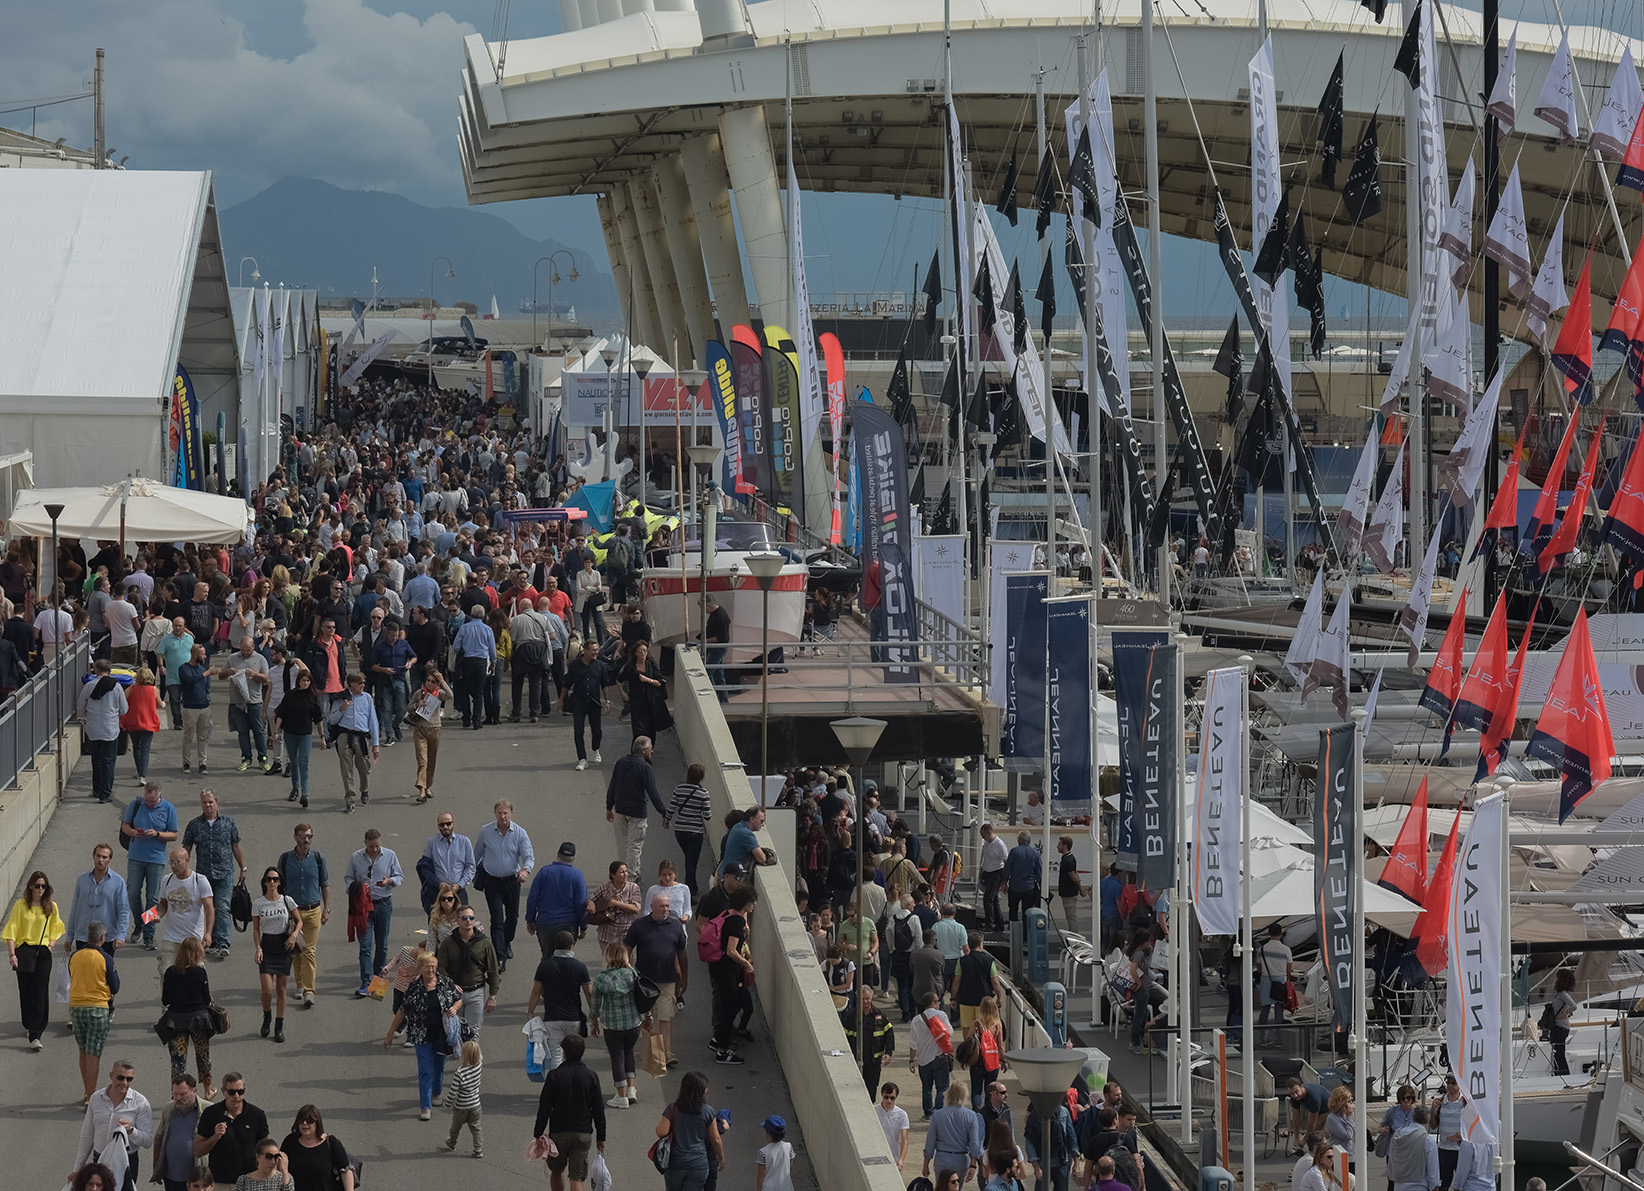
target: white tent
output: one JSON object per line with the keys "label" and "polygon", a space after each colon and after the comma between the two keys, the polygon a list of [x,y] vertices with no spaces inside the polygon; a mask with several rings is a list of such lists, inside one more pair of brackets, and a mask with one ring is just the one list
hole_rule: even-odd
{"label": "white tent", "polygon": [[[1314,864],[1312,856],[1301,854],[1296,865],[1256,876],[1251,885],[1251,914],[1253,926],[1262,930],[1269,922],[1298,917],[1315,916]],[[1361,883],[1366,919],[1373,924],[1386,927],[1407,938],[1421,907],[1417,904],[1365,878]]]}
{"label": "white tent", "polygon": [[174,488],[141,478],[97,488],[32,489],[21,494],[9,528],[14,534],[46,538],[52,534],[52,521],[44,506],[58,503],[64,507],[56,525],[60,536],[97,540],[120,540],[124,497],[124,537],[128,543],[143,541],[199,543],[239,543],[252,519],[249,507],[242,499]]}
{"label": "white tent", "polygon": [[32,450],[37,482],[59,485],[113,480],[134,473],[169,479],[168,417],[178,367],[187,370],[195,394],[199,426],[213,432],[220,412],[231,426],[238,425],[238,360],[209,173],[108,170],[0,170],[0,367],[0,455]]}

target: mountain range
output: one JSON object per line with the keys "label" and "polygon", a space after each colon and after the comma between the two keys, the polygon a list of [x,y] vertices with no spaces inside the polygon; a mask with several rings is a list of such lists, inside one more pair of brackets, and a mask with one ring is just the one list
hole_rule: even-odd
{"label": "mountain range", "polygon": [[572,254],[579,276],[574,283],[564,259],[537,268],[538,298],[546,312],[550,269],[557,269],[561,281],[552,288],[555,306],[574,304],[580,322],[600,324],[620,319],[619,301],[602,252],[598,261],[585,250],[551,239],[536,241],[502,218],[475,208],[424,206],[394,193],[345,189],[311,178],[287,176],[252,197],[222,211],[219,217],[230,281],[238,281],[240,257],[251,256],[264,280],[320,290],[322,302],[339,296],[369,299],[374,268],[382,297],[405,302],[429,296],[430,266],[437,256],[449,257],[451,278],[445,260],[434,267],[433,294],[444,307],[466,300],[488,313],[493,294],[503,317],[518,317],[518,302],[532,298],[532,268],[537,259],[562,249]]}

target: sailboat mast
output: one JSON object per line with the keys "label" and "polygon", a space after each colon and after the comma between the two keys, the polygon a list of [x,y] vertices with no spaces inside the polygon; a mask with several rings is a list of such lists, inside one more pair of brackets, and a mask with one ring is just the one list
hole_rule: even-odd
{"label": "sailboat mast", "polygon": [[[1163,340],[1163,286],[1159,154],[1157,122],[1157,82],[1154,69],[1153,35],[1154,31],[1154,0],[1142,0],[1142,55],[1144,90],[1144,120],[1149,249],[1149,267],[1153,283],[1153,313],[1150,348],[1155,436],[1155,491],[1163,498],[1169,461],[1164,391]],[[1159,601],[1168,608],[1170,601],[1170,569],[1168,551],[1168,513],[1166,509],[1167,530],[1156,559]]]}
{"label": "sailboat mast", "polygon": [[[1409,421],[1407,429],[1410,492],[1408,548],[1412,566],[1417,552],[1427,546],[1428,462],[1424,447],[1425,431],[1425,387],[1422,379],[1423,331],[1420,318],[1410,317],[1409,332],[1415,339],[1409,354],[1411,365],[1406,383],[1409,390]],[[1405,140],[1406,145],[1405,206],[1407,233],[1407,289],[1409,314],[1414,316],[1422,304],[1423,248],[1421,217],[1421,158],[1419,98],[1414,87],[1406,89]],[[1403,8],[1406,18],[1417,9],[1420,0],[1404,0]],[[1422,64],[1422,69],[1436,69],[1436,64]]]}
{"label": "sailboat mast", "polygon": [[[1484,262],[1483,295],[1483,376],[1487,384],[1499,367],[1500,312],[1500,274],[1498,262],[1486,254]],[[1492,226],[1499,203],[1499,155],[1497,118],[1486,109],[1483,134],[1484,195],[1485,199],[1484,227]],[[1499,71],[1499,0],[1483,0],[1484,42],[1484,95],[1493,96]],[[1496,564],[1496,552],[1492,549],[1485,554],[1485,607],[1493,607],[1498,593],[1499,581]],[[1485,492],[1493,496],[1501,484],[1499,450],[1492,444],[1486,459]],[[1511,1160],[1509,1156],[1506,1160],[1510,1186]]]}
{"label": "sailboat mast", "polygon": [[[948,144],[948,116],[952,103],[951,78],[951,0],[944,0],[943,49],[943,95],[944,101],[942,183],[943,211],[950,227],[954,224],[951,170],[952,149]],[[955,227],[951,245],[952,258],[946,275],[954,282],[955,302],[944,315],[944,355],[947,367],[955,367],[954,349],[957,345],[953,315],[958,301],[957,229]],[[952,436],[947,427],[948,414],[943,413],[941,463],[945,486],[951,484],[951,464]]]}
{"label": "sailboat mast", "polygon": [[[1100,402],[1096,361],[1096,345],[1092,331],[1098,297],[1095,281],[1096,270],[1093,227],[1090,221],[1079,218],[1080,203],[1076,194],[1070,198],[1068,219],[1078,219],[1086,318],[1083,340],[1085,386],[1090,417],[1090,520],[1088,534],[1097,599],[1102,595],[1105,558],[1105,520],[1102,509],[1101,479]],[[1080,122],[1094,142],[1096,114],[1090,102],[1092,37],[1085,33],[1076,38],[1077,48]],[[1047,394],[1045,404],[1047,469],[1054,466],[1054,424],[1058,416],[1052,396]],[[1092,604],[1091,631],[1096,634],[1097,615]],[[1121,360],[1125,358],[1122,341],[1114,355]],[[1054,566],[1053,554],[1046,560]],[[1047,518],[1053,514],[1053,509],[1047,509]]]}

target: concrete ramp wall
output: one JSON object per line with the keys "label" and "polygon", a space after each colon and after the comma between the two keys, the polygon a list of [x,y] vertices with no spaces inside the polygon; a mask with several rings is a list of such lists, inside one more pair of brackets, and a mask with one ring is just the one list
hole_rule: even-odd
{"label": "concrete ramp wall", "polygon": [[[752,944],[757,977],[756,992],[799,1117],[806,1149],[819,1186],[830,1191],[900,1191],[904,1188],[843,1031],[792,896],[793,878],[783,865],[756,870],[758,904],[752,920]],[[729,809],[754,806],[754,798],[699,652],[683,648],[676,653],[674,712],[685,763],[701,762],[708,770],[704,782],[712,795],[715,825]],[[710,830],[710,850],[721,834],[716,827]],[[917,1089],[917,1080],[904,1077],[897,1082]],[[773,846],[768,832],[762,834],[762,846]],[[905,1039],[899,1038],[899,1054],[905,1053]]]}

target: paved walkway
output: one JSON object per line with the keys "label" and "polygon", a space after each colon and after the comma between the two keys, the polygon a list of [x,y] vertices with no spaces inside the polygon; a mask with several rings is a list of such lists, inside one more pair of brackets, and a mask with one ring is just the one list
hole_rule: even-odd
{"label": "paved walkway", "polygon": [[[333,914],[319,941],[319,998],[311,1009],[290,1008],[284,1046],[262,1038],[251,937],[234,933],[231,958],[206,961],[214,994],[233,1014],[233,1031],[212,1044],[213,1071],[244,1073],[251,1102],[265,1109],[275,1138],[283,1139],[300,1104],[314,1102],[333,1133],[364,1163],[367,1187],[430,1186],[543,1187],[543,1165],[524,1160],[540,1089],[525,1079],[522,1026],[537,944],[521,930],[495,1013],[483,1031],[486,1158],[472,1161],[466,1132],[453,1155],[444,1149],[450,1111],[418,1122],[415,1059],[410,1050],[380,1046],[390,1018],[387,1004],[352,997],[358,982],[357,945],[347,942],[342,870],[366,829],[375,826],[398,855],[409,882],[397,898],[391,939],[395,950],[425,924],[415,890],[415,862],[434,829],[436,811],[452,811],[460,831],[471,834],[490,818],[493,801],[508,796],[541,864],[550,862],[561,840],[575,840],[590,889],[603,881],[616,844],[603,813],[604,775],[631,739],[627,723],[611,723],[604,743],[605,764],[577,773],[569,717],[468,732],[446,720],[434,802],[418,806],[411,801],[415,761],[411,741],[385,750],[372,782],[372,803],[346,818],[341,812],[341,782],[334,753],[314,751],[309,811],[287,801],[288,781],[236,770],[239,750],[218,706],[208,782],[241,831],[252,880],[290,844],[293,824],[308,820],[331,870]],[[674,1043],[682,1066],[662,1081],[640,1073],[638,1107],[610,1113],[608,1157],[616,1189],[658,1187],[662,1182],[645,1157],[658,1118],[689,1067],[706,1072],[711,1104],[732,1111],[722,1188],[752,1187],[761,1121],[772,1112],[786,1117],[797,1150],[796,1185],[807,1191],[816,1185],[781,1070],[757,1016],[745,1067],[716,1066],[709,1048],[709,983],[692,956],[693,980]],[[0,997],[0,1148],[16,1165],[3,1182],[11,1187],[54,1191],[64,1183],[83,1116],[73,1040],[65,1030],[66,1007],[54,1005],[44,1052],[28,1052],[11,992]],[[160,1013],[155,955],[126,948],[118,964],[124,984],[103,1064],[125,1057],[137,1064],[137,1087],[158,1107],[170,1095],[167,1053],[151,1030]],[[119,811],[91,801],[88,764],[81,763],[31,867],[47,871],[60,898],[71,897],[75,876],[88,867],[92,844],[115,839]],[[157,736],[151,767],[185,822],[196,814],[202,779],[180,773],[180,734],[167,730]],[[682,861],[674,839],[653,820],[639,884],[648,886],[663,855]],[[684,768],[672,733],[660,741],[655,760],[664,797]],[[603,1044],[591,1038],[587,1061],[609,1093],[610,1071]],[[119,759],[117,796],[126,800],[139,792],[129,757]],[[592,930],[576,952],[597,973],[601,964]],[[141,1174],[144,1186],[151,1169],[145,1152]]]}

